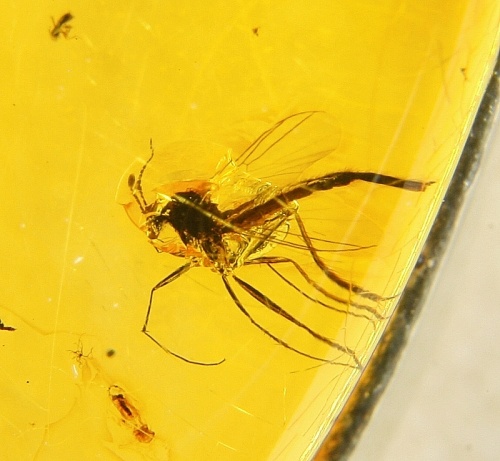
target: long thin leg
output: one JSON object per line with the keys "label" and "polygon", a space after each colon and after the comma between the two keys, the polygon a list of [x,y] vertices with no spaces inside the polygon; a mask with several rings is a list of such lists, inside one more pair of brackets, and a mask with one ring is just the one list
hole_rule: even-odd
{"label": "long thin leg", "polygon": [[[261,304],[305,331],[316,339],[345,354],[351,357],[356,364],[356,368],[362,369],[362,367],[353,350],[343,346],[316,332],[298,320],[262,293],[241,279],[233,275],[233,279],[248,293]],[[306,357],[327,363],[332,363],[331,361],[311,355],[295,348],[276,336],[256,322],[244,307],[240,300],[234,292],[228,281],[226,276],[222,277],[227,290],[233,300],[242,313],[249,319],[251,323],[276,342],[286,348]]]}
{"label": "long thin leg", "polygon": [[283,257],[261,257],[256,259],[248,261],[245,265],[256,264],[265,264],[285,282],[306,298],[331,310],[341,313],[363,318],[373,321],[367,314],[359,314],[354,312],[350,312],[322,302],[314,298],[303,291],[297,286],[289,280],[273,266],[277,264],[284,263],[291,264],[308,284],[326,297],[340,304],[347,305],[354,308],[367,311],[371,314],[379,321],[385,318],[373,307],[366,304],[357,303],[353,301],[335,295],[326,290],[320,285],[308,276],[305,270],[295,261],[289,258]]}
{"label": "long thin leg", "polygon": [[222,363],[226,360],[224,359],[217,362],[201,362],[188,359],[168,349],[149,333],[148,328],[149,320],[152,308],[154,293],[159,289],[167,285],[177,279],[188,271],[192,267],[191,263],[188,263],[180,267],[163,279],[151,289],[148,308],[147,311],[144,324],[141,331],[164,351],[188,363],[205,366],[214,366]]}
{"label": "long thin leg", "polygon": [[351,282],[346,281],[329,268],[319,256],[310,239],[301,218],[297,212],[294,216],[299,228],[303,239],[315,263],[331,281],[337,284],[337,285],[358,295],[376,302],[384,301],[391,298],[385,298],[377,294],[364,289],[362,287]]}

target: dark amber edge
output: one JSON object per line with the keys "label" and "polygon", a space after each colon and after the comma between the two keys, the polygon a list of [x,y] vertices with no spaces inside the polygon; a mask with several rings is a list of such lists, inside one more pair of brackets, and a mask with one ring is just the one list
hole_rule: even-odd
{"label": "dark amber edge", "polygon": [[352,394],[317,453],[313,461],[346,461],[355,446],[368,422],[378,401],[389,381],[410,334],[411,328],[421,311],[458,218],[468,190],[476,175],[482,157],[487,147],[498,102],[500,85],[500,60],[498,56],[496,66],[480,105],[466,143],[451,182],[432,228],[396,310],[382,338]]}

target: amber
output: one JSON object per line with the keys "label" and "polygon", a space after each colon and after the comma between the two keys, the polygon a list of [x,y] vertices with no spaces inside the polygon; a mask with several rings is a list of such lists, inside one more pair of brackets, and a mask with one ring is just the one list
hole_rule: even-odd
{"label": "amber", "polygon": [[[3,70],[0,77],[4,103],[0,118],[2,169],[0,320],[11,329],[0,329],[0,436],[3,459],[241,460],[310,460],[347,399],[378,342],[410,274],[449,183],[491,71],[498,48],[499,2],[462,0],[422,2],[200,2],[104,2],[95,7],[78,1],[71,5],[68,33],[53,37],[54,24],[68,12],[66,4],[43,1],[24,9],[13,3],[0,6],[0,29]],[[330,360],[329,364],[301,356],[272,340],[242,315],[222,283],[221,276],[207,267],[197,267],[157,292],[149,326],[160,343],[182,355],[224,363],[208,367],[189,364],[166,353],[142,333],[151,287],[186,262],[182,257],[157,251],[128,218],[116,195],[122,177],[137,159],[148,159],[150,138],[166,166],[160,189],[185,179],[207,184],[227,148],[236,155],[279,120],[302,111],[325,111],[331,118],[331,153],[302,172],[310,178],[338,171],[367,171],[434,184],[420,193],[360,181],[299,201],[299,214],[318,244],[330,247],[321,253],[330,269],[352,284],[376,294],[367,316],[355,316],[356,290],[335,289],[345,298],[341,313],[321,308],[257,265],[240,267],[236,274],[344,349],[317,344],[300,328],[239,292],[254,317],[279,338]],[[307,256],[279,242],[270,253],[294,259],[322,286],[329,282]],[[123,391],[123,405],[137,415],[134,424],[125,424],[109,391],[114,385]],[[220,146],[200,152],[188,145]],[[287,277],[299,284],[296,271],[288,270]],[[312,143],[326,133],[309,133]]]}

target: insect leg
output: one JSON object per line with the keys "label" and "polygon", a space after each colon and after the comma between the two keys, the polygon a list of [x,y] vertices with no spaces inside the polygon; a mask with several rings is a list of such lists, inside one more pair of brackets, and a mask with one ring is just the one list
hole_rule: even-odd
{"label": "insect leg", "polygon": [[[265,295],[241,279],[233,275],[233,279],[248,293],[261,304],[305,331],[313,337],[335,349],[350,356],[356,364],[356,368],[362,369],[361,364],[355,355],[355,352],[349,348],[343,346],[316,332],[291,315]],[[276,342],[286,348],[306,357],[327,363],[332,363],[331,361],[311,355],[293,347],[267,330],[254,320],[245,308],[233,290],[228,281],[226,276],[222,277],[227,290],[233,300],[242,313],[249,319],[251,323]]]}
{"label": "insect leg", "polygon": [[[308,299],[331,310],[344,314],[349,313],[347,314],[357,317],[365,318],[372,321],[374,316],[376,320],[383,320],[384,318],[375,307],[369,305],[355,302],[341,297],[331,293],[309,277],[305,270],[295,261],[289,258],[283,257],[261,257],[250,261],[246,264],[265,264],[284,281],[303,296]],[[305,281],[315,289],[326,297],[337,303],[344,305],[348,305],[351,307],[369,312],[373,317],[370,317],[366,314],[361,314],[354,312],[347,312],[345,308],[341,309],[322,302],[314,298],[303,291],[296,285],[289,280],[273,266],[282,263],[291,264]]]}
{"label": "insect leg", "polygon": [[172,351],[164,346],[155,338],[151,334],[148,330],[149,319],[151,313],[154,294],[157,290],[167,285],[177,279],[188,271],[192,267],[191,263],[188,263],[180,267],[163,279],[152,288],[150,294],[149,302],[144,324],[141,330],[144,334],[163,350],[167,353],[172,355],[188,363],[205,366],[214,366],[222,363],[226,360],[224,359],[217,362],[201,362],[188,359]]}
{"label": "insect leg", "polygon": [[315,263],[330,280],[339,286],[358,295],[376,302],[384,301],[391,298],[385,298],[377,294],[364,289],[364,288],[351,282],[346,281],[329,268],[319,256],[311,241],[310,237],[308,235],[302,220],[297,212],[294,217],[298,225],[302,237]]}

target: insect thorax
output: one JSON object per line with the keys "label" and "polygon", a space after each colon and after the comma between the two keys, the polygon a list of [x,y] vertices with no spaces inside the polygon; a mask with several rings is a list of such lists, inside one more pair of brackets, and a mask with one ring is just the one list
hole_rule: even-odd
{"label": "insect thorax", "polygon": [[228,274],[248,260],[258,257],[270,251],[287,236],[289,225],[289,217],[295,211],[295,207],[283,208],[264,222],[246,229],[240,229],[232,225],[229,220],[224,218],[216,203],[195,191],[189,190],[184,192],[178,192],[171,197],[158,193],[155,201],[149,205],[148,215],[142,228],[148,237],[151,244],[160,252],[166,252],[173,255],[190,259],[195,266],[211,267],[216,272]]}

